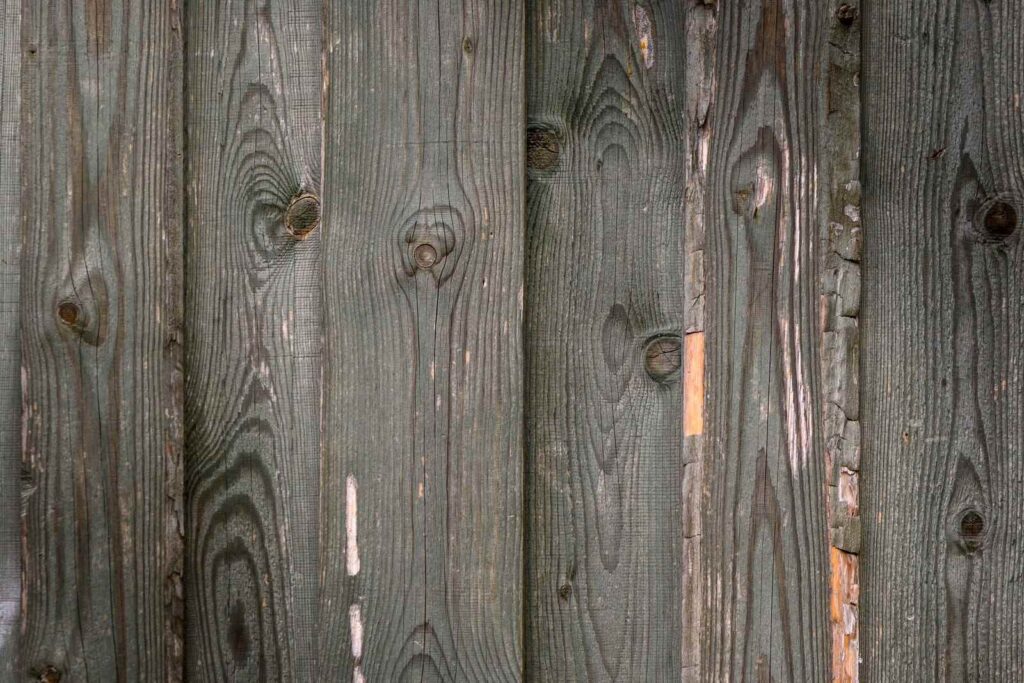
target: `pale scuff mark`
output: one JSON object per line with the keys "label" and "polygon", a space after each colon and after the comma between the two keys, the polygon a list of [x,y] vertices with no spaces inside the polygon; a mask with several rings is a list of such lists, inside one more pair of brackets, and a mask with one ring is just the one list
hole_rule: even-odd
{"label": "pale scuff mark", "polygon": [[356,576],[360,570],[360,565],[357,536],[357,479],[352,475],[348,475],[346,482],[346,564],[348,576]]}
{"label": "pale scuff mark", "polygon": [[365,677],[362,672],[363,638],[363,625],[360,605],[357,603],[350,605],[349,612],[351,643],[351,649],[353,658],[355,665],[353,672],[353,683],[364,683]]}
{"label": "pale scuff mark", "polygon": [[646,10],[642,6],[638,5],[634,9],[634,22],[639,41],[639,47],[645,68],[650,69],[654,63],[654,53],[652,24]]}

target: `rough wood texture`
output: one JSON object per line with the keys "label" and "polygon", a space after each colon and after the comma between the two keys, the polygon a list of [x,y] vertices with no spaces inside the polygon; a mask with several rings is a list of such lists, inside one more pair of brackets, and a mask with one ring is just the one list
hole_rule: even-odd
{"label": "rough wood texture", "polygon": [[592,2],[588,0],[542,0],[530,4],[528,65],[527,342],[527,679],[541,681],[678,680],[681,674],[682,478],[682,414],[680,367],[682,361],[684,241],[683,193],[686,164],[683,145],[685,5],[676,3]]}
{"label": "rough wood texture", "polygon": [[322,9],[320,1],[248,0],[240,4],[224,1],[187,3],[188,246],[187,442],[188,548],[187,575],[189,678],[196,681],[321,680],[316,672],[318,503],[320,491],[320,340],[321,328],[319,203],[322,129]]}
{"label": "rough wood texture", "polygon": [[182,652],[180,463],[181,415],[181,41],[178,11],[173,3],[110,2],[102,3],[23,3],[22,45],[21,196],[23,246],[21,316],[23,364],[23,418],[24,630],[17,676],[49,681],[180,681]]}
{"label": "rough wood texture", "polygon": [[830,540],[829,616],[831,623],[831,679],[838,683],[856,683],[859,673],[859,558],[860,537],[859,494],[860,446],[859,400],[859,334],[861,234],[860,136],[860,106],[859,85],[861,25],[857,1],[832,0],[828,28],[829,58],[827,82],[828,117],[825,132],[827,150],[821,170],[827,185],[827,221],[822,224],[821,264],[822,354],[821,415],[825,447],[824,456]]}
{"label": "rough wood texture", "polygon": [[719,3],[709,158],[705,235],[706,306],[705,311],[706,387],[704,470],[700,551],[704,570],[701,680],[826,680],[830,674],[828,602],[829,561],[819,353],[822,325],[819,302],[820,238],[828,193],[823,172],[828,6],[812,0],[763,0],[751,3]]}
{"label": "rough wood texture", "polygon": [[865,224],[869,228],[865,245],[864,517],[867,521],[864,563],[863,677],[867,680],[1019,680],[1024,674],[1024,583],[1020,580],[1024,477],[1024,248],[1019,222],[1024,213],[1024,115],[1020,106],[1024,82],[1023,15],[1017,2],[868,3],[864,8]]}
{"label": "rough wood texture", "polygon": [[4,0],[0,5],[0,216],[4,220],[0,229],[0,680],[13,679],[20,612],[21,575],[20,562],[20,476],[21,463],[20,408],[20,346],[19,339],[20,265],[19,148],[21,47],[20,42],[21,0]]}
{"label": "rough wood texture", "polygon": [[521,679],[522,512],[522,356],[521,341],[523,246],[523,4],[518,0],[466,0],[354,2],[328,2],[326,35],[328,72],[324,232],[325,348],[320,676],[324,680],[388,681],[515,680]]}

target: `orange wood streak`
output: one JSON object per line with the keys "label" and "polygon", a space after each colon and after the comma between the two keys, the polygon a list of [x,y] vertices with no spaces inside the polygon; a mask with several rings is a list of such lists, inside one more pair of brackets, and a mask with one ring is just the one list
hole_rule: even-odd
{"label": "orange wood streak", "polygon": [[684,436],[693,436],[702,434],[704,429],[704,388],[705,356],[704,332],[695,332],[685,335],[684,343]]}

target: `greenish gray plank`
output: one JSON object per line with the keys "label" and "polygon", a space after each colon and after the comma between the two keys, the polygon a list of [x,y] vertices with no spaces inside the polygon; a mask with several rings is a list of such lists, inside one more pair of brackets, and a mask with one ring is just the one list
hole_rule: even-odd
{"label": "greenish gray plank", "polygon": [[0,7],[0,214],[5,222],[0,234],[0,363],[0,680],[13,679],[20,618],[21,579],[20,560],[20,480],[21,456],[20,419],[20,346],[18,321],[19,301],[21,228],[20,224],[19,147],[21,46],[20,42],[21,0],[5,0]]}
{"label": "greenish gray plank", "polygon": [[864,553],[864,680],[1018,680],[1024,673],[1024,584],[1019,580],[1024,548],[1020,540],[1024,507],[1024,247],[1019,222],[1024,213],[1024,117],[1020,106],[1024,81],[1024,16],[1013,2],[868,3],[864,8],[865,56],[863,89],[865,108],[865,296],[864,449],[866,542]]}
{"label": "greenish gray plank", "polygon": [[320,675],[323,680],[386,681],[521,680],[522,550],[522,352],[521,345],[524,175],[523,4],[518,0],[389,0],[371,3],[327,2],[327,106],[324,233],[325,347]]}
{"label": "greenish gray plank", "polygon": [[718,3],[714,88],[709,116],[708,193],[705,200],[706,350],[706,391],[701,534],[703,589],[701,680],[826,680],[830,674],[828,602],[829,568],[820,352],[823,333],[820,309],[821,235],[827,212],[827,184],[824,140],[830,11],[826,4],[807,0],[760,0],[753,3]]}
{"label": "greenish gray plank", "polygon": [[526,679],[542,681],[680,680],[682,668],[682,525],[683,468],[681,364],[684,317],[684,234],[683,195],[687,165],[684,143],[686,4],[675,3],[592,2],[588,0],[538,0],[529,4],[527,76],[528,137],[526,358],[527,456]]}
{"label": "greenish gray plank", "polygon": [[22,283],[20,313],[23,366],[23,629],[17,675],[22,679],[108,682],[182,680],[181,530],[181,258],[182,55],[179,16],[174,3],[111,3],[23,3],[21,147]]}
{"label": "greenish gray plank", "polygon": [[195,681],[321,680],[316,670],[318,523],[320,488],[320,255],[319,204],[322,133],[322,5],[313,1],[271,2],[254,0],[241,3],[222,1],[186,3],[188,118],[187,207],[188,213],[186,394],[188,438],[186,450],[188,511],[187,550],[188,674]]}

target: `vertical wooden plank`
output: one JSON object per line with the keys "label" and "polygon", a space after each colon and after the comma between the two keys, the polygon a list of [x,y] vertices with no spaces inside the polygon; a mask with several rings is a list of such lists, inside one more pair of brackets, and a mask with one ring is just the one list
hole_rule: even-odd
{"label": "vertical wooden plank", "polygon": [[592,2],[588,0],[538,0],[531,3],[528,17],[527,286],[526,332],[527,356],[527,679],[542,681],[678,680],[681,674],[682,448],[683,409],[680,384],[684,311],[684,178],[687,165],[682,144],[684,109],[685,4],[676,3]]}
{"label": "vertical wooden plank", "polygon": [[181,86],[182,53],[178,10],[174,3],[113,2],[102,3],[23,3],[22,43],[21,196],[23,246],[21,303],[23,400],[24,627],[18,676],[40,680],[107,681],[181,680],[182,651],[180,462],[181,414]]}
{"label": "vertical wooden plank", "polygon": [[869,229],[865,247],[865,352],[864,431],[866,540],[864,562],[864,672],[866,680],[1017,680],[1024,671],[1024,585],[1021,581],[1024,459],[1024,248],[1019,221],[1024,214],[1024,115],[1020,106],[1024,81],[1024,17],[1017,2],[915,2],[865,5],[865,223]]}
{"label": "vertical wooden plank", "polygon": [[515,680],[521,679],[522,510],[522,355],[521,342],[523,243],[523,6],[521,0],[390,0],[368,3],[337,0],[327,4],[328,75],[324,223],[325,338],[322,629],[320,675],[324,680],[388,681]]}
{"label": "vertical wooden plank", "polygon": [[20,471],[21,467],[20,408],[20,350],[18,321],[20,284],[20,271],[19,140],[21,46],[20,42],[21,0],[4,0],[0,9],[0,214],[4,221],[0,233],[0,382],[0,680],[15,679],[14,666],[20,618]]}
{"label": "vertical wooden plank", "polygon": [[188,672],[196,681],[319,680],[315,667],[320,452],[320,180],[322,133],[322,3],[310,0],[187,3],[188,66],[187,71],[189,156],[187,166],[188,249],[187,443],[188,544]]}
{"label": "vertical wooden plank", "polygon": [[828,185],[825,149],[828,5],[808,0],[762,0],[752,3],[719,3],[717,10],[717,39],[707,187],[704,264],[707,297],[705,312],[706,386],[701,543],[703,614],[701,680],[826,680],[830,675],[828,601],[828,519],[822,417],[820,349],[824,333],[820,301],[822,226],[826,225]]}

